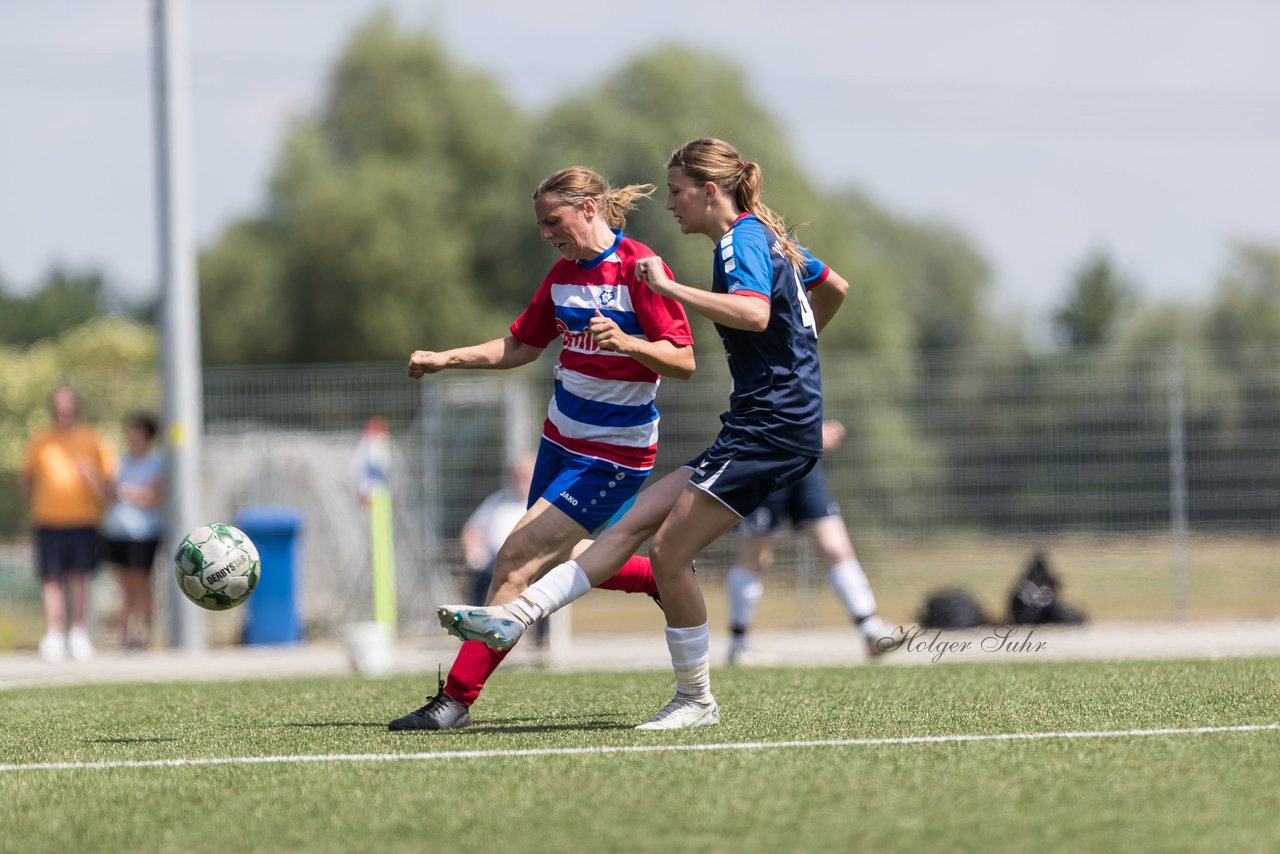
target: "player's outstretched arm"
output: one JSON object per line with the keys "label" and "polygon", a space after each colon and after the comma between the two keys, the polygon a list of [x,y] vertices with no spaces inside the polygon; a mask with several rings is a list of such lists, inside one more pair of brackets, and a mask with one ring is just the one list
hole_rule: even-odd
{"label": "player's outstretched arm", "polygon": [[520,342],[511,335],[476,345],[443,351],[416,350],[409,356],[408,375],[415,379],[447,369],[508,369],[518,367],[532,362],[542,353],[544,349]]}

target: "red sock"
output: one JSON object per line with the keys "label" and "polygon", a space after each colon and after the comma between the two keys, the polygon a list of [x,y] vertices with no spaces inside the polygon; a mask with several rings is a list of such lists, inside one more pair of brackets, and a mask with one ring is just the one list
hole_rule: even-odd
{"label": "red sock", "polygon": [[630,593],[641,593],[652,595],[659,591],[651,567],[650,560],[647,556],[635,555],[626,561],[623,565],[613,576],[596,586],[600,589],[614,590]]}
{"label": "red sock", "polygon": [[449,672],[444,691],[451,697],[468,706],[472,705],[481,692],[485,683],[510,651],[495,651],[478,641],[465,641],[462,646]]}

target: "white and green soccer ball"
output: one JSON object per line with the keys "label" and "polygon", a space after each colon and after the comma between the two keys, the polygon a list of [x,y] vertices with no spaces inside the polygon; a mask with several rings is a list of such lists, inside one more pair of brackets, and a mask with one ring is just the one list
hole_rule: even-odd
{"label": "white and green soccer ball", "polygon": [[175,571],[180,590],[195,604],[210,610],[224,610],[232,608],[244,602],[256,587],[260,573],[260,559],[256,547],[244,532],[229,524],[215,523],[197,528],[184,538],[175,555]]}

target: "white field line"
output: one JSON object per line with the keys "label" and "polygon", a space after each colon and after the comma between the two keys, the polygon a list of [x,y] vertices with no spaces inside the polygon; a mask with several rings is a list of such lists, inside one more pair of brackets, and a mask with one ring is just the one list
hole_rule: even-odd
{"label": "white field line", "polygon": [[436,761],[446,760],[705,751],[736,751],[826,747],[846,747],[1097,738],[1118,738],[1152,736],[1181,736],[1223,733],[1243,733],[1280,730],[1280,722],[1258,725],[1067,732],[1045,732],[817,740],[663,745],[653,745],[442,751],[419,753],[339,754],[186,758],[147,760],[115,760],[92,762],[63,762],[20,764],[0,764],[0,772],[116,769],[234,765],[363,762]]}

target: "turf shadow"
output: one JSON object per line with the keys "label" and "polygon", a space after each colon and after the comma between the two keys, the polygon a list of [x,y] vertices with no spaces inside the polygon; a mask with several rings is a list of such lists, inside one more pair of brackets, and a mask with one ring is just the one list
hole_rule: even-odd
{"label": "turf shadow", "polygon": [[82,743],[91,744],[134,744],[151,743],[174,742],[178,741],[178,738],[162,737],[122,737],[120,738],[110,738],[82,739]]}
{"label": "turf shadow", "polygon": [[480,733],[487,732],[507,734],[545,733],[562,731],[629,730],[634,728],[634,724],[621,722],[611,719],[598,719],[551,724],[543,723],[535,723],[532,719],[522,718],[480,719],[466,731]]}
{"label": "turf shadow", "polygon": [[[473,726],[457,730],[457,732],[507,734],[543,733],[561,731],[624,730],[634,729],[634,724],[623,723],[613,719],[591,719],[552,724],[536,723],[537,719],[525,718],[480,719]],[[270,724],[274,727],[315,729],[348,727],[386,729],[387,723],[344,721],[318,721],[314,722],[289,722]]]}
{"label": "turf shadow", "polygon": [[327,721],[320,722],[292,722],[273,724],[271,725],[277,727],[320,729],[319,728],[359,727],[368,728],[386,728],[387,723],[381,722]]}

